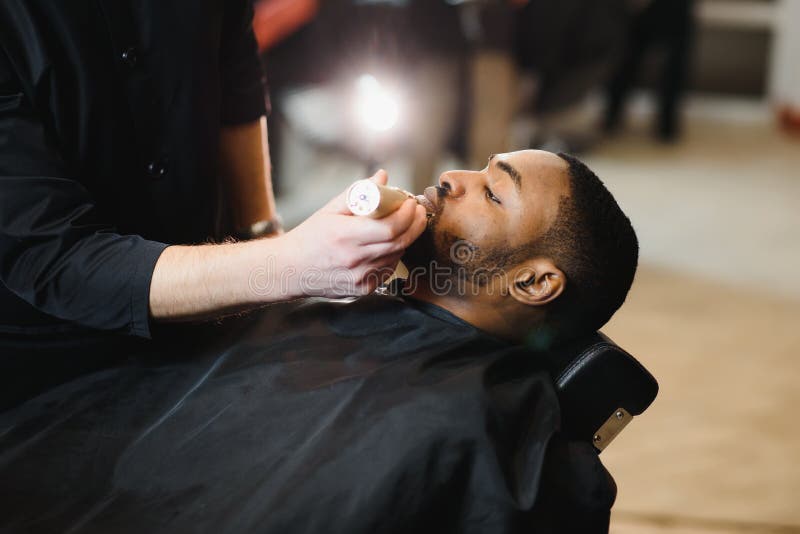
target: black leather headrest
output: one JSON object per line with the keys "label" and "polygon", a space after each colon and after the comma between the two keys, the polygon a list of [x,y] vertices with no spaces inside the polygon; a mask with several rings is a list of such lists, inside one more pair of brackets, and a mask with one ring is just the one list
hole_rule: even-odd
{"label": "black leather headrest", "polygon": [[[606,423],[611,419],[624,419],[643,414],[658,394],[658,384],[654,377],[631,355],[600,332],[585,338],[576,340],[552,350],[548,354],[562,411],[562,431],[571,439],[592,441],[601,451],[616,434],[610,435]],[[599,435],[601,427],[605,430]]]}

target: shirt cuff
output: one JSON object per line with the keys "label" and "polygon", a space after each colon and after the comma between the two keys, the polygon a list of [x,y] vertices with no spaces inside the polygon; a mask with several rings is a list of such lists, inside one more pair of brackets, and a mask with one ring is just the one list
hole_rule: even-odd
{"label": "shirt cuff", "polygon": [[143,241],[137,264],[134,268],[131,286],[132,290],[131,299],[131,328],[130,332],[132,335],[148,339],[152,338],[150,327],[150,311],[149,307],[151,282],[156,263],[162,253],[169,245],[152,241]]}
{"label": "shirt cuff", "polygon": [[221,122],[223,126],[232,126],[249,123],[257,120],[268,113],[270,107],[268,94],[266,90],[266,83],[264,79],[258,79],[228,92],[225,96],[222,107]]}

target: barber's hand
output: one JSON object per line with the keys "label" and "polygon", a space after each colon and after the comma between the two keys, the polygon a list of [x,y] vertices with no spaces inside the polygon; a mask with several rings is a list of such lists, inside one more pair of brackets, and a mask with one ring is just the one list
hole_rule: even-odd
{"label": "barber's hand", "polygon": [[[397,211],[381,219],[375,219],[353,216],[347,207],[346,190],[296,228],[280,238],[289,245],[288,250],[296,274],[292,275],[289,290],[298,294],[338,298],[364,295],[373,291],[390,277],[408,246],[420,236],[427,224],[426,210],[413,199],[406,200]],[[380,171],[370,179],[383,186],[388,182],[386,171]]]}

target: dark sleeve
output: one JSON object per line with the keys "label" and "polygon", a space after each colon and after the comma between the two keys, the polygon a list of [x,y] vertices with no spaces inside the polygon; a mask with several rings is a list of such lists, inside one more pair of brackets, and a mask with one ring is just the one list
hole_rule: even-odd
{"label": "dark sleeve", "polygon": [[0,48],[0,283],[39,310],[57,318],[95,329],[120,331],[134,336],[149,337],[149,289],[155,263],[166,245],[130,235],[119,235],[112,226],[99,219],[91,194],[68,171],[50,134],[31,104],[4,50]]}
{"label": "dark sleeve", "polygon": [[252,0],[228,0],[226,4],[220,56],[220,68],[222,83],[222,125],[236,125],[254,121],[267,113],[269,105],[265,90],[266,83],[258,52],[257,44],[253,29],[253,9]]}

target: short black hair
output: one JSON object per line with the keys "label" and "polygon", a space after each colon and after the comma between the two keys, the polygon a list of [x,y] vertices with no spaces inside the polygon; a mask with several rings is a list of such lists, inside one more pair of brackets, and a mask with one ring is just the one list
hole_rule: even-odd
{"label": "short black hair", "polygon": [[548,306],[544,326],[550,336],[560,340],[594,332],[604,325],[624,302],[632,284],[637,267],[639,249],[637,237],[630,221],[598,176],[581,161],[572,155],[558,153],[568,165],[570,196],[562,198],[557,217],[550,229],[533,243],[535,255],[550,257],[566,275],[566,286],[563,293]]}

